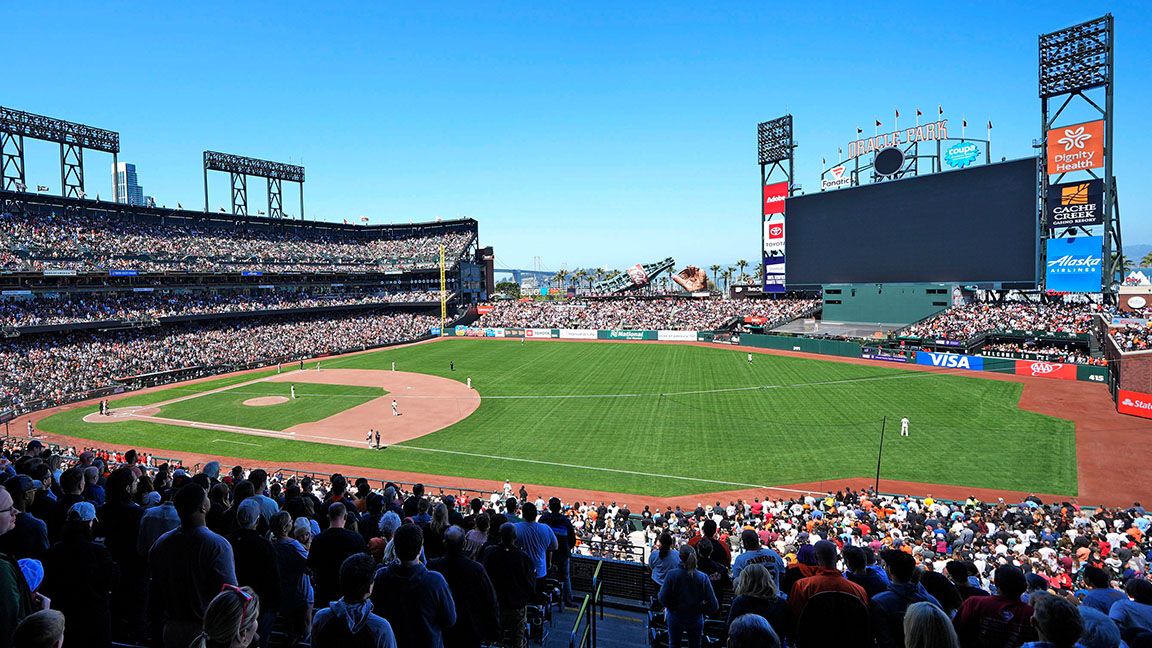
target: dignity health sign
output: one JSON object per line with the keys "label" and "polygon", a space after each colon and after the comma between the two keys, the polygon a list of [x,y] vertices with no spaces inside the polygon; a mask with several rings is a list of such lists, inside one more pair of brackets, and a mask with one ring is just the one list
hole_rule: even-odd
{"label": "dignity health sign", "polygon": [[1059,292],[1096,293],[1101,292],[1102,276],[1103,238],[1098,236],[1048,239],[1046,247],[1045,287],[1049,291]]}

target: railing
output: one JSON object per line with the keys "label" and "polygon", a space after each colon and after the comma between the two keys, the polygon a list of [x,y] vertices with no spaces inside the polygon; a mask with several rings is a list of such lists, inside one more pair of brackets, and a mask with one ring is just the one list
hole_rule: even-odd
{"label": "railing", "polygon": [[603,584],[600,578],[601,561],[597,566],[592,577],[592,592],[585,597],[576,616],[576,620],[570,633],[569,648],[597,648],[597,609],[599,616],[599,620],[603,620]]}

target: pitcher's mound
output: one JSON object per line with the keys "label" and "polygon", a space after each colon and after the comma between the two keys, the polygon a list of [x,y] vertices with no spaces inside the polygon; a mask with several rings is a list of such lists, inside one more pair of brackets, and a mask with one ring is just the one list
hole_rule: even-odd
{"label": "pitcher's mound", "polygon": [[264,396],[245,400],[242,404],[246,406],[254,406],[254,407],[275,405],[288,402],[291,399],[281,396]]}

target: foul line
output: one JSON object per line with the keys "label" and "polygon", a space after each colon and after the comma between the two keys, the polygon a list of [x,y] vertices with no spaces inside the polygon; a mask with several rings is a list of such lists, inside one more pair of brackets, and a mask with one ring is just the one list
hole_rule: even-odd
{"label": "foul line", "polygon": [[223,439],[213,439],[212,442],[214,443],[219,442],[236,444],[241,445],[257,447],[261,447],[261,444],[248,443]]}
{"label": "foul line", "polygon": [[388,448],[395,448],[457,455],[489,459],[537,464],[559,467],[628,474],[649,477],[680,480],[749,488],[766,489],[805,494],[817,493],[812,491],[738,482],[642,472],[638,471],[579,465],[539,460],[516,458],[474,453],[459,451],[393,444]]}

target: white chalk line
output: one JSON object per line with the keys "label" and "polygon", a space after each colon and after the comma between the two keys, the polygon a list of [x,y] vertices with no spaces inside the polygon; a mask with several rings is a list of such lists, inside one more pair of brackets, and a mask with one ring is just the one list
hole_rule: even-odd
{"label": "white chalk line", "polygon": [[738,482],[642,472],[634,470],[617,469],[538,460],[499,456],[451,450],[393,444],[387,447],[429,452],[440,453],[506,461],[528,463],[559,467],[643,476],[648,477],[679,480],[748,488],[767,489],[806,494],[817,492],[805,490]]}
{"label": "white chalk line", "polygon": [[244,442],[222,439],[214,439],[210,442],[215,443],[228,443],[247,446],[257,447],[261,447],[261,444],[248,443]]}

